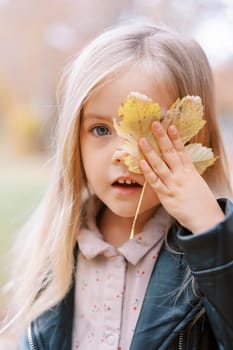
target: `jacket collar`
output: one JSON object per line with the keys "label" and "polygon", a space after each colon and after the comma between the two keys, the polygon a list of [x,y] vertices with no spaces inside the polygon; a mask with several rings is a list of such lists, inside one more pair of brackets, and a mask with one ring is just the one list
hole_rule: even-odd
{"label": "jacket collar", "polygon": [[130,350],[135,350],[148,349],[146,350],[158,349],[163,350],[173,343],[182,329],[193,319],[194,315],[198,313],[202,307],[202,300],[194,294],[191,287],[186,287],[181,292],[180,287],[185,279],[187,266],[183,255],[175,245],[176,239],[176,232],[173,225],[173,230],[171,230],[168,245],[173,244],[171,249],[175,249],[178,253],[174,255],[167,247],[163,246],[159,257],[155,266],[148,286],[140,315],[137,324],[131,345]]}

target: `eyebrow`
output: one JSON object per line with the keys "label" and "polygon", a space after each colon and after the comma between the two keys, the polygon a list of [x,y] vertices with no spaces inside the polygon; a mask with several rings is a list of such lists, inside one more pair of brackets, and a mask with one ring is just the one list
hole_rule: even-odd
{"label": "eyebrow", "polygon": [[93,113],[92,113],[87,112],[83,113],[83,119],[86,120],[105,120],[109,122],[111,119],[112,121],[114,117],[109,115],[105,115]]}

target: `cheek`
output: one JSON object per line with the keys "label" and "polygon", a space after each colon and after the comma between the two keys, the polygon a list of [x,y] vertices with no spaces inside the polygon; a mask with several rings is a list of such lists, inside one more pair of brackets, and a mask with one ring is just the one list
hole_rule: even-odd
{"label": "cheek", "polygon": [[87,171],[88,168],[91,163],[92,165],[92,163],[94,159],[94,151],[88,136],[90,135],[82,135],[81,137],[80,144],[80,148],[81,156],[85,171]]}
{"label": "cheek", "polygon": [[92,152],[94,151],[88,148],[90,147],[83,147],[82,150],[82,162],[84,171],[87,181],[91,187],[95,187],[98,183],[100,177],[103,177],[103,167],[101,164],[100,155],[99,157],[98,152]]}

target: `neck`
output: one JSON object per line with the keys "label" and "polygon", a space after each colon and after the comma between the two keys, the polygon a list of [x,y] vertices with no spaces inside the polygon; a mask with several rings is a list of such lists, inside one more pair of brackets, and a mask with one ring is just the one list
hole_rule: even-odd
{"label": "neck", "polygon": [[[101,213],[98,221],[98,225],[101,232],[103,236],[105,241],[116,247],[116,248],[120,246],[129,239],[133,221],[134,217],[121,217],[117,215],[112,212],[107,208]],[[144,213],[140,214],[137,219],[135,227],[135,234],[142,232],[143,228],[147,222],[154,213],[155,209],[154,208]]]}

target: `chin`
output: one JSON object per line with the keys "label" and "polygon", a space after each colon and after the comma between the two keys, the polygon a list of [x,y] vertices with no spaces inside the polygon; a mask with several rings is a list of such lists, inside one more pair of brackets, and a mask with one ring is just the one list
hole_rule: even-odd
{"label": "chin", "polygon": [[[116,208],[118,209],[113,208],[109,208],[110,211],[117,216],[124,218],[134,218],[134,217],[136,213],[136,207],[134,208],[127,208],[121,207],[123,208]],[[152,207],[140,210],[139,212],[139,216],[144,214],[146,215],[153,212],[157,206],[154,206]]]}
{"label": "chin", "polygon": [[111,208],[112,207],[108,208],[114,215],[125,218],[131,218],[135,216],[136,209],[134,210],[131,209],[133,208],[127,209],[129,210],[125,209],[119,209]]}

